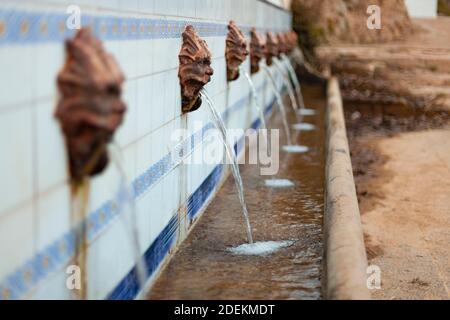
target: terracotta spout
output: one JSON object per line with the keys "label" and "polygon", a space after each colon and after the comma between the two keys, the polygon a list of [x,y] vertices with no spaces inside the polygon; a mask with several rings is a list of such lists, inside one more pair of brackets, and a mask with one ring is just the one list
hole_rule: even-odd
{"label": "terracotta spout", "polygon": [[271,66],[273,62],[273,58],[278,56],[279,54],[278,49],[278,42],[276,36],[271,32],[267,32],[266,41],[266,62],[268,66]]}
{"label": "terracotta spout", "polygon": [[289,45],[284,33],[279,33],[277,35],[278,47],[278,51],[279,57],[281,54],[285,54],[287,53],[289,49],[288,47]]}
{"label": "terracotta spout", "polygon": [[251,69],[251,73],[253,74],[258,72],[260,68],[259,64],[263,57],[264,57],[265,49],[265,44],[263,39],[257,32],[255,28],[252,28],[251,33],[250,51]]}
{"label": "terracotta spout", "polygon": [[295,31],[291,31],[286,34],[286,37],[288,41],[288,53],[290,53],[297,47],[298,43],[298,36],[296,32]]}
{"label": "terracotta spout", "polygon": [[225,54],[227,66],[227,80],[232,81],[236,80],[239,76],[239,67],[245,60],[249,53],[247,49],[247,42],[244,35],[241,31],[237,26],[234,21],[230,21],[228,28],[229,31],[227,36],[226,43],[226,50]]}
{"label": "terracotta spout", "polygon": [[73,180],[78,181],[87,176],[93,176],[103,171],[108,162],[107,143],[110,142],[117,128],[122,122],[126,107],[121,98],[122,88],[124,77],[115,59],[105,51],[100,41],[94,37],[89,29],[80,29],[74,38],[66,42],[66,51],[67,55],[66,62],[57,79],[57,83],[60,94],[60,98],[55,115],[61,125],[65,138],[69,156],[70,172]]}
{"label": "terracotta spout", "polygon": [[179,70],[178,74],[181,86],[182,106],[182,112],[191,112],[197,110],[201,105],[200,90],[210,81],[213,74],[213,70],[211,67],[211,54],[207,45],[206,42],[199,37],[193,26],[189,25],[185,29],[182,35],[183,43],[179,55]]}

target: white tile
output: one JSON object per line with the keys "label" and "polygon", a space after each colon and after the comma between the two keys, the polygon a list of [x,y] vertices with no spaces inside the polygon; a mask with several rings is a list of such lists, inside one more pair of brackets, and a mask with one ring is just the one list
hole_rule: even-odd
{"label": "white tile", "polygon": [[136,176],[143,174],[147,170],[148,170],[152,164],[153,141],[152,136],[153,135],[149,134],[140,139],[136,144]]}
{"label": "white tile", "polygon": [[137,64],[138,52],[138,48],[137,44],[138,40],[123,40],[120,46],[120,54],[116,57],[127,79],[132,79],[139,76],[139,69]]}
{"label": "white tile", "polygon": [[[110,148],[109,152],[110,156],[110,160],[108,165],[104,172],[99,175],[92,177],[90,181],[89,213],[98,209],[106,202],[115,198],[122,187],[122,182],[126,183],[127,188],[131,188],[131,185],[136,176],[136,145],[132,144],[123,149],[116,146]],[[124,177],[122,174],[123,171]]]}
{"label": "white tile", "polygon": [[167,15],[173,15],[171,16],[177,15],[178,11],[178,5],[179,7],[180,0],[166,0],[162,1],[160,0],[156,0],[154,6],[154,11],[156,14]]}
{"label": "white tile", "polygon": [[163,184],[163,197],[166,208],[167,216],[169,217],[173,215],[178,209],[182,204],[182,199],[180,196],[180,178],[179,173],[180,175],[179,167],[174,168],[165,178]]}
{"label": "white tile", "polygon": [[137,223],[139,240],[141,253],[142,255],[149,246],[154,238],[151,233],[152,231],[151,227],[152,221],[152,215],[157,207],[157,205],[153,202],[154,198],[152,197],[151,193],[147,192],[142,197],[137,200],[136,207]]}
{"label": "white tile", "polygon": [[150,75],[153,71],[154,46],[154,41],[145,39],[147,40],[137,40],[137,64],[138,68],[137,75],[141,77]]}
{"label": "white tile", "polygon": [[34,68],[35,51],[32,45],[4,45],[0,47],[0,68],[1,72],[0,77],[0,108],[19,104],[30,103],[33,97],[35,90],[34,86],[35,66]]}
{"label": "white tile", "polygon": [[120,218],[112,223],[106,231],[93,243],[89,246],[87,254],[87,268],[88,296],[89,299],[104,299],[128,273],[134,265],[135,262],[129,226],[125,219]]}
{"label": "white tile", "polygon": [[172,217],[165,209],[163,202],[161,200],[164,195],[164,190],[163,183],[159,182],[157,185],[152,188],[149,192],[149,201],[152,205],[152,208],[150,212],[150,230],[151,228],[150,237],[150,243],[152,243],[165,227]]}
{"label": "white tile", "polygon": [[152,76],[151,90],[152,94],[152,102],[150,107],[151,109],[151,129],[155,130],[163,125],[164,121],[164,114],[165,110],[164,108],[165,100],[164,102],[165,94],[165,88],[164,84],[165,74],[163,73],[159,73]]}
{"label": "white tile", "polygon": [[14,271],[32,257],[34,252],[33,247],[33,210],[31,204],[15,211],[2,216],[0,216],[0,258],[0,280]]}
{"label": "white tile", "polygon": [[0,193],[2,196],[2,201],[0,201],[0,213],[12,207],[19,205],[24,202],[31,199],[33,190],[33,142],[32,137],[33,133],[32,112],[31,108],[24,108],[6,112],[0,114],[0,144],[2,147],[2,155],[0,159]]}
{"label": "white tile", "polygon": [[40,44],[35,47],[35,52],[36,60],[34,78],[35,94],[36,98],[51,97],[57,97],[57,88],[56,83],[58,74],[64,64],[65,54],[64,46],[60,44],[53,44]]}
{"label": "white tile", "polygon": [[164,117],[164,123],[167,123],[175,118],[175,108],[178,104],[176,100],[177,98],[181,100],[180,95],[175,92],[176,88],[180,88],[177,86],[178,80],[177,74],[177,70],[172,70],[165,73],[164,82],[164,87],[165,91],[164,98],[164,103],[163,107],[164,111],[163,115]]}
{"label": "white tile", "polygon": [[197,18],[214,20],[217,18],[215,14],[216,10],[215,8],[216,2],[218,0],[196,0],[196,16]]}
{"label": "white tile", "polygon": [[139,12],[145,13],[148,14],[154,13],[155,7],[155,2],[161,1],[159,0],[138,0],[138,8]]}
{"label": "white tile", "polygon": [[177,0],[178,4],[178,16],[185,17],[194,18],[196,15],[196,3],[198,2],[191,0]]}
{"label": "white tile", "polygon": [[71,226],[70,189],[68,185],[64,185],[50,192],[49,192],[38,198],[37,203],[36,228],[37,235],[36,236],[37,241],[36,248],[39,252],[61,237],[70,230]]}
{"label": "white tile", "polygon": [[96,210],[102,206],[105,202],[110,200],[114,198],[117,193],[119,189],[120,179],[119,171],[114,164],[110,162],[104,172],[100,175],[95,176],[90,179],[89,209],[88,212],[90,213]]}
{"label": "white tile", "polygon": [[36,104],[37,122],[36,132],[37,152],[37,166],[38,192],[41,192],[56,185],[61,184],[69,179],[68,159],[64,136],[57,120],[54,116],[54,112],[56,107],[56,102],[52,101],[44,101]]}
{"label": "white tile", "polygon": [[112,55],[119,65],[119,66],[123,73],[124,71],[120,60],[121,58],[121,49],[123,42],[121,41],[104,41],[103,44],[105,49],[108,53]]}
{"label": "white tile", "polygon": [[[120,9],[120,4],[121,0],[97,0],[96,3],[97,7],[100,8],[104,8],[113,9],[117,10]],[[92,0],[84,0],[88,2],[86,3],[92,4]],[[71,3],[74,1],[70,0],[67,2]]]}
{"label": "white tile", "polygon": [[127,110],[124,116],[123,122],[115,134],[115,139],[121,147],[123,147],[131,143],[136,139],[137,133],[137,81],[133,80],[134,81],[126,81],[123,89],[122,98],[127,106]]}
{"label": "white tile", "polygon": [[120,9],[126,11],[130,11],[137,12],[139,7],[139,0],[119,0]]}
{"label": "white tile", "polygon": [[166,71],[172,69],[178,68],[179,64],[178,56],[182,43],[180,39],[155,39],[153,48],[154,52],[153,57],[153,72],[157,72]]}
{"label": "white tile", "polygon": [[69,300],[74,298],[73,292],[67,288],[66,283],[67,280],[70,275],[66,273],[66,266],[60,270],[46,278],[36,289],[31,292],[27,299],[34,300]]}
{"label": "white tile", "polygon": [[137,138],[140,138],[150,132],[152,128],[152,124],[151,113],[153,105],[152,94],[152,77],[145,77],[137,80],[137,134]]}

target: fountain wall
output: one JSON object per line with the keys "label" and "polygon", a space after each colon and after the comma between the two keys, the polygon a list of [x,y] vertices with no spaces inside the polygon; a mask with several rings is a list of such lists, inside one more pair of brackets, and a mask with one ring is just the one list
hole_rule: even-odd
{"label": "fountain wall", "polygon": [[[123,166],[134,194],[141,250],[150,273],[149,284],[164,261],[189,232],[192,222],[200,216],[203,208],[214,195],[227,171],[221,164],[180,165],[181,159],[199,154],[203,145],[202,132],[212,126],[205,106],[192,113],[182,114],[179,82],[177,74],[182,31],[187,24],[192,24],[207,42],[212,54],[213,79],[206,87],[230,129],[257,127],[258,112],[251,104],[250,89],[243,75],[237,80],[227,84],[225,56],[225,43],[228,21],[234,19],[249,40],[251,26],[261,32],[290,30],[291,14],[266,2],[254,0],[239,1],[219,0],[96,0],[78,0],[82,24],[91,26],[108,51],[114,55],[126,76],[123,98],[128,107],[125,119],[115,136],[115,141],[121,150]],[[54,115],[58,97],[55,78],[65,62],[64,40],[75,33],[63,27],[69,15],[65,10],[73,1],[59,0],[33,1],[7,1],[0,2],[0,138],[2,150],[0,161],[0,189],[2,196],[0,203],[0,299],[71,299],[73,292],[67,289],[68,269],[75,251],[74,223],[71,219],[71,193],[64,137]],[[87,282],[87,299],[133,299],[138,295],[133,269],[135,262],[126,223],[127,213],[121,212],[116,205],[120,179],[117,169],[111,163],[104,172],[90,180],[88,208],[84,222],[87,232],[86,265],[82,266]],[[274,97],[262,70],[252,76],[262,102],[269,113]],[[194,134],[175,142],[170,135],[179,128],[187,129]],[[248,57],[243,66],[250,70]],[[278,87],[282,87],[282,79],[277,77]]]}

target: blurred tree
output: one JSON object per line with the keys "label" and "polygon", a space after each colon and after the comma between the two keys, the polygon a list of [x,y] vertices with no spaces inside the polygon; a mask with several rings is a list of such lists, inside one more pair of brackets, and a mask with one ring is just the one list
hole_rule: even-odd
{"label": "blurred tree", "polygon": [[438,0],[438,12],[441,16],[442,15],[450,16],[450,0]]}
{"label": "blurred tree", "polygon": [[[407,33],[414,31],[403,0],[323,0],[319,1],[315,0],[293,0],[291,6],[293,13],[293,25],[294,29],[299,35],[299,39],[300,45],[309,59],[312,56],[314,47],[324,43],[374,43],[385,42],[400,39]],[[379,30],[369,30],[366,23],[368,16],[367,11],[368,5],[377,5],[381,7],[382,23],[382,28]]]}

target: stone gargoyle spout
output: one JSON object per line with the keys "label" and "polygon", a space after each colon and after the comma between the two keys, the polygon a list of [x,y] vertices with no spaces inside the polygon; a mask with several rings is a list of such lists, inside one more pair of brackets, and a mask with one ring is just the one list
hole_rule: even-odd
{"label": "stone gargoyle spout", "polygon": [[266,62],[269,67],[273,64],[273,59],[274,57],[278,57],[279,54],[278,49],[278,42],[276,36],[271,32],[267,32],[266,41]]}
{"label": "stone gargoyle spout", "polygon": [[252,28],[251,32],[250,53],[251,69],[251,73],[253,74],[258,72],[260,68],[259,64],[262,59],[264,58],[265,50],[265,44],[263,38],[258,33],[255,28]]}
{"label": "stone gargoyle spout", "polygon": [[109,161],[107,149],[107,145],[111,140],[118,126],[122,123],[124,114],[126,110],[126,106],[121,97],[124,76],[113,56],[106,52],[99,40],[94,37],[90,29],[84,28],[79,30],[73,39],[67,40],[65,47],[67,56],[65,64],[58,76],[57,81],[60,97],[56,110],[55,116],[59,121],[64,134],[69,158],[70,171],[72,180],[79,181],[87,176],[93,176],[103,171]]}
{"label": "stone gargoyle spout", "polygon": [[239,67],[245,60],[249,53],[247,49],[247,42],[244,35],[241,31],[237,26],[234,21],[230,21],[228,28],[229,31],[226,40],[226,50],[225,54],[227,66],[227,80],[232,81],[236,80],[239,76]]}
{"label": "stone gargoyle spout", "polygon": [[213,70],[211,67],[211,54],[206,42],[199,37],[193,26],[187,25],[182,35],[182,46],[179,55],[179,69],[178,76],[180,81],[182,102],[182,113],[196,111],[201,105],[200,90],[210,81],[213,74]]}

